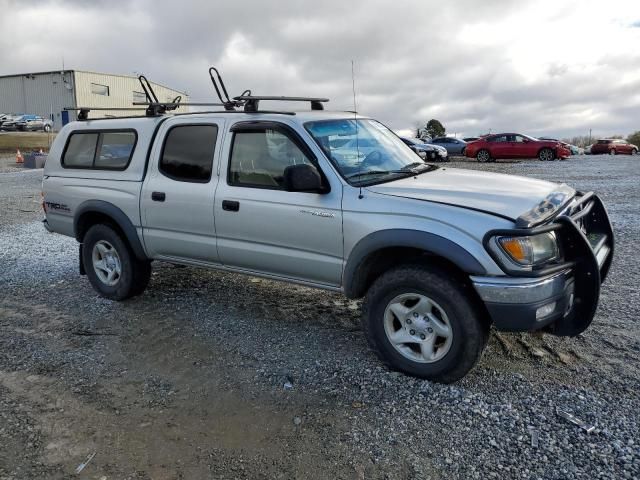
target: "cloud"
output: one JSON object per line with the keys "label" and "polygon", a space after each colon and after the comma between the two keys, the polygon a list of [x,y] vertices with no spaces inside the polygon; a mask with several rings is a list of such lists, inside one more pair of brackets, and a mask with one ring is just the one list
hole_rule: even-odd
{"label": "cloud", "polygon": [[628,17],[634,13],[635,1],[612,0],[604,13],[595,0],[558,2],[551,0],[514,2],[506,0],[441,2],[401,0],[395,3],[382,0],[350,2],[327,0],[322,2],[239,0],[225,2],[150,0],[125,2],[65,0],[0,0],[3,15],[0,19],[0,75],[60,68],[63,55],[66,67],[127,74],[142,72],[155,81],[189,92],[195,102],[216,100],[206,71],[211,64],[220,67],[232,95],[249,87],[256,94],[314,95],[330,97],[333,109],[352,109],[351,63],[354,59],[358,109],[397,130],[406,130],[435,116],[452,132],[469,135],[502,129],[557,136],[581,133],[590,128],[603,134],[626,133],[637,129],[640,85],[640,29],[628,28]]}

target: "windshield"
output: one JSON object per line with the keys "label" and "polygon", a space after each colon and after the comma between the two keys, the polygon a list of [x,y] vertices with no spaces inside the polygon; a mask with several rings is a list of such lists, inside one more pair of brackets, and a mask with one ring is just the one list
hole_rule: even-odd
{"label": "windshield", "polygon": [[305,127],[345,179],[355,185],[378,183],[430,170],[436,167],[429,166],[405,144],[389,129],[377,121],[368,119],[341,119],[310,122],[306,123]]}

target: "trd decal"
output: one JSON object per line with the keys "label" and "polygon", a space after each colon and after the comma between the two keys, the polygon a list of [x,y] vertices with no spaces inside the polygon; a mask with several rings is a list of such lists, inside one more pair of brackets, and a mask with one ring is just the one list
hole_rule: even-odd
{"label": "trd decal", "polygon": [[71,211],[69,207],[65,204],[63,204],[52,202],[48,202],[48,200],[45,204],[47,208],[53,210],[57,210],[70,213]]}

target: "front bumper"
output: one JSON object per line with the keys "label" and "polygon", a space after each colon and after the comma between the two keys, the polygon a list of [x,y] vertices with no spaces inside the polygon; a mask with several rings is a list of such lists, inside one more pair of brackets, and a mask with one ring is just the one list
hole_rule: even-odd
{"label": "front bumper", "polygon": [[560,159],[566,159],[570,157],[571,156],[571,152],[568,148],[559,147],[556,152],[556,156]]}
{"label": "front bumper", "polygon": [[573,308],[575,283],[570,269],[541,278],[481,277],[472,277],[473,284],[480,297],[484,302],[496,328],[503,331],[531,331],[538,330],[560,319]]}
{"label": "front bumper", "polygon": [[496,328],[506,331],[530,331],[544,329],[558,336],[576,336],[590,325],[596,312],[601,284],[606,277],[612,262],[614,247],[614,236],[605,208],[598,197],[590,193],[582,196],[570,209],[555,219],[553,223],[532,229],[512,230],[517,235],[534,234],[540,231],[555,231],[565,257],[563,262],[535,271],[520,274],[510,271],[508,276],[498,277],[471,277],[475,289],[483,301]]}

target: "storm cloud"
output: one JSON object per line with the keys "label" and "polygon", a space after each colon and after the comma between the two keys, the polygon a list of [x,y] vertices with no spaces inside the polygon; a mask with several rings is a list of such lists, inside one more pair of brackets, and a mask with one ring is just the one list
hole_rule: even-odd
{"label": "storm cloud", "polygon": [[48,1],[0,0],[0,75],[60,69],[64,58],[65,68],[128,74],[143,73],[155,81],[190,93],[192,101],[215,101],[215,95],[206,71],[210,65],[220,67],[232,95],[249,88],[256,94],[328,96],[332,109],[353,109],[350,60],[354,59],[358,112],[378,118],[396,131],[407,131],[433,117],[441,120],[449,132],[467,136],[506,129],[536,135],[565,136],[593,132],[600,135],[627,134],[640,128],[640,28],[640,14],[635,0],[607,2],[606,12],[597,1],[473,1],[440,2],[422,1],[238,1]]}

